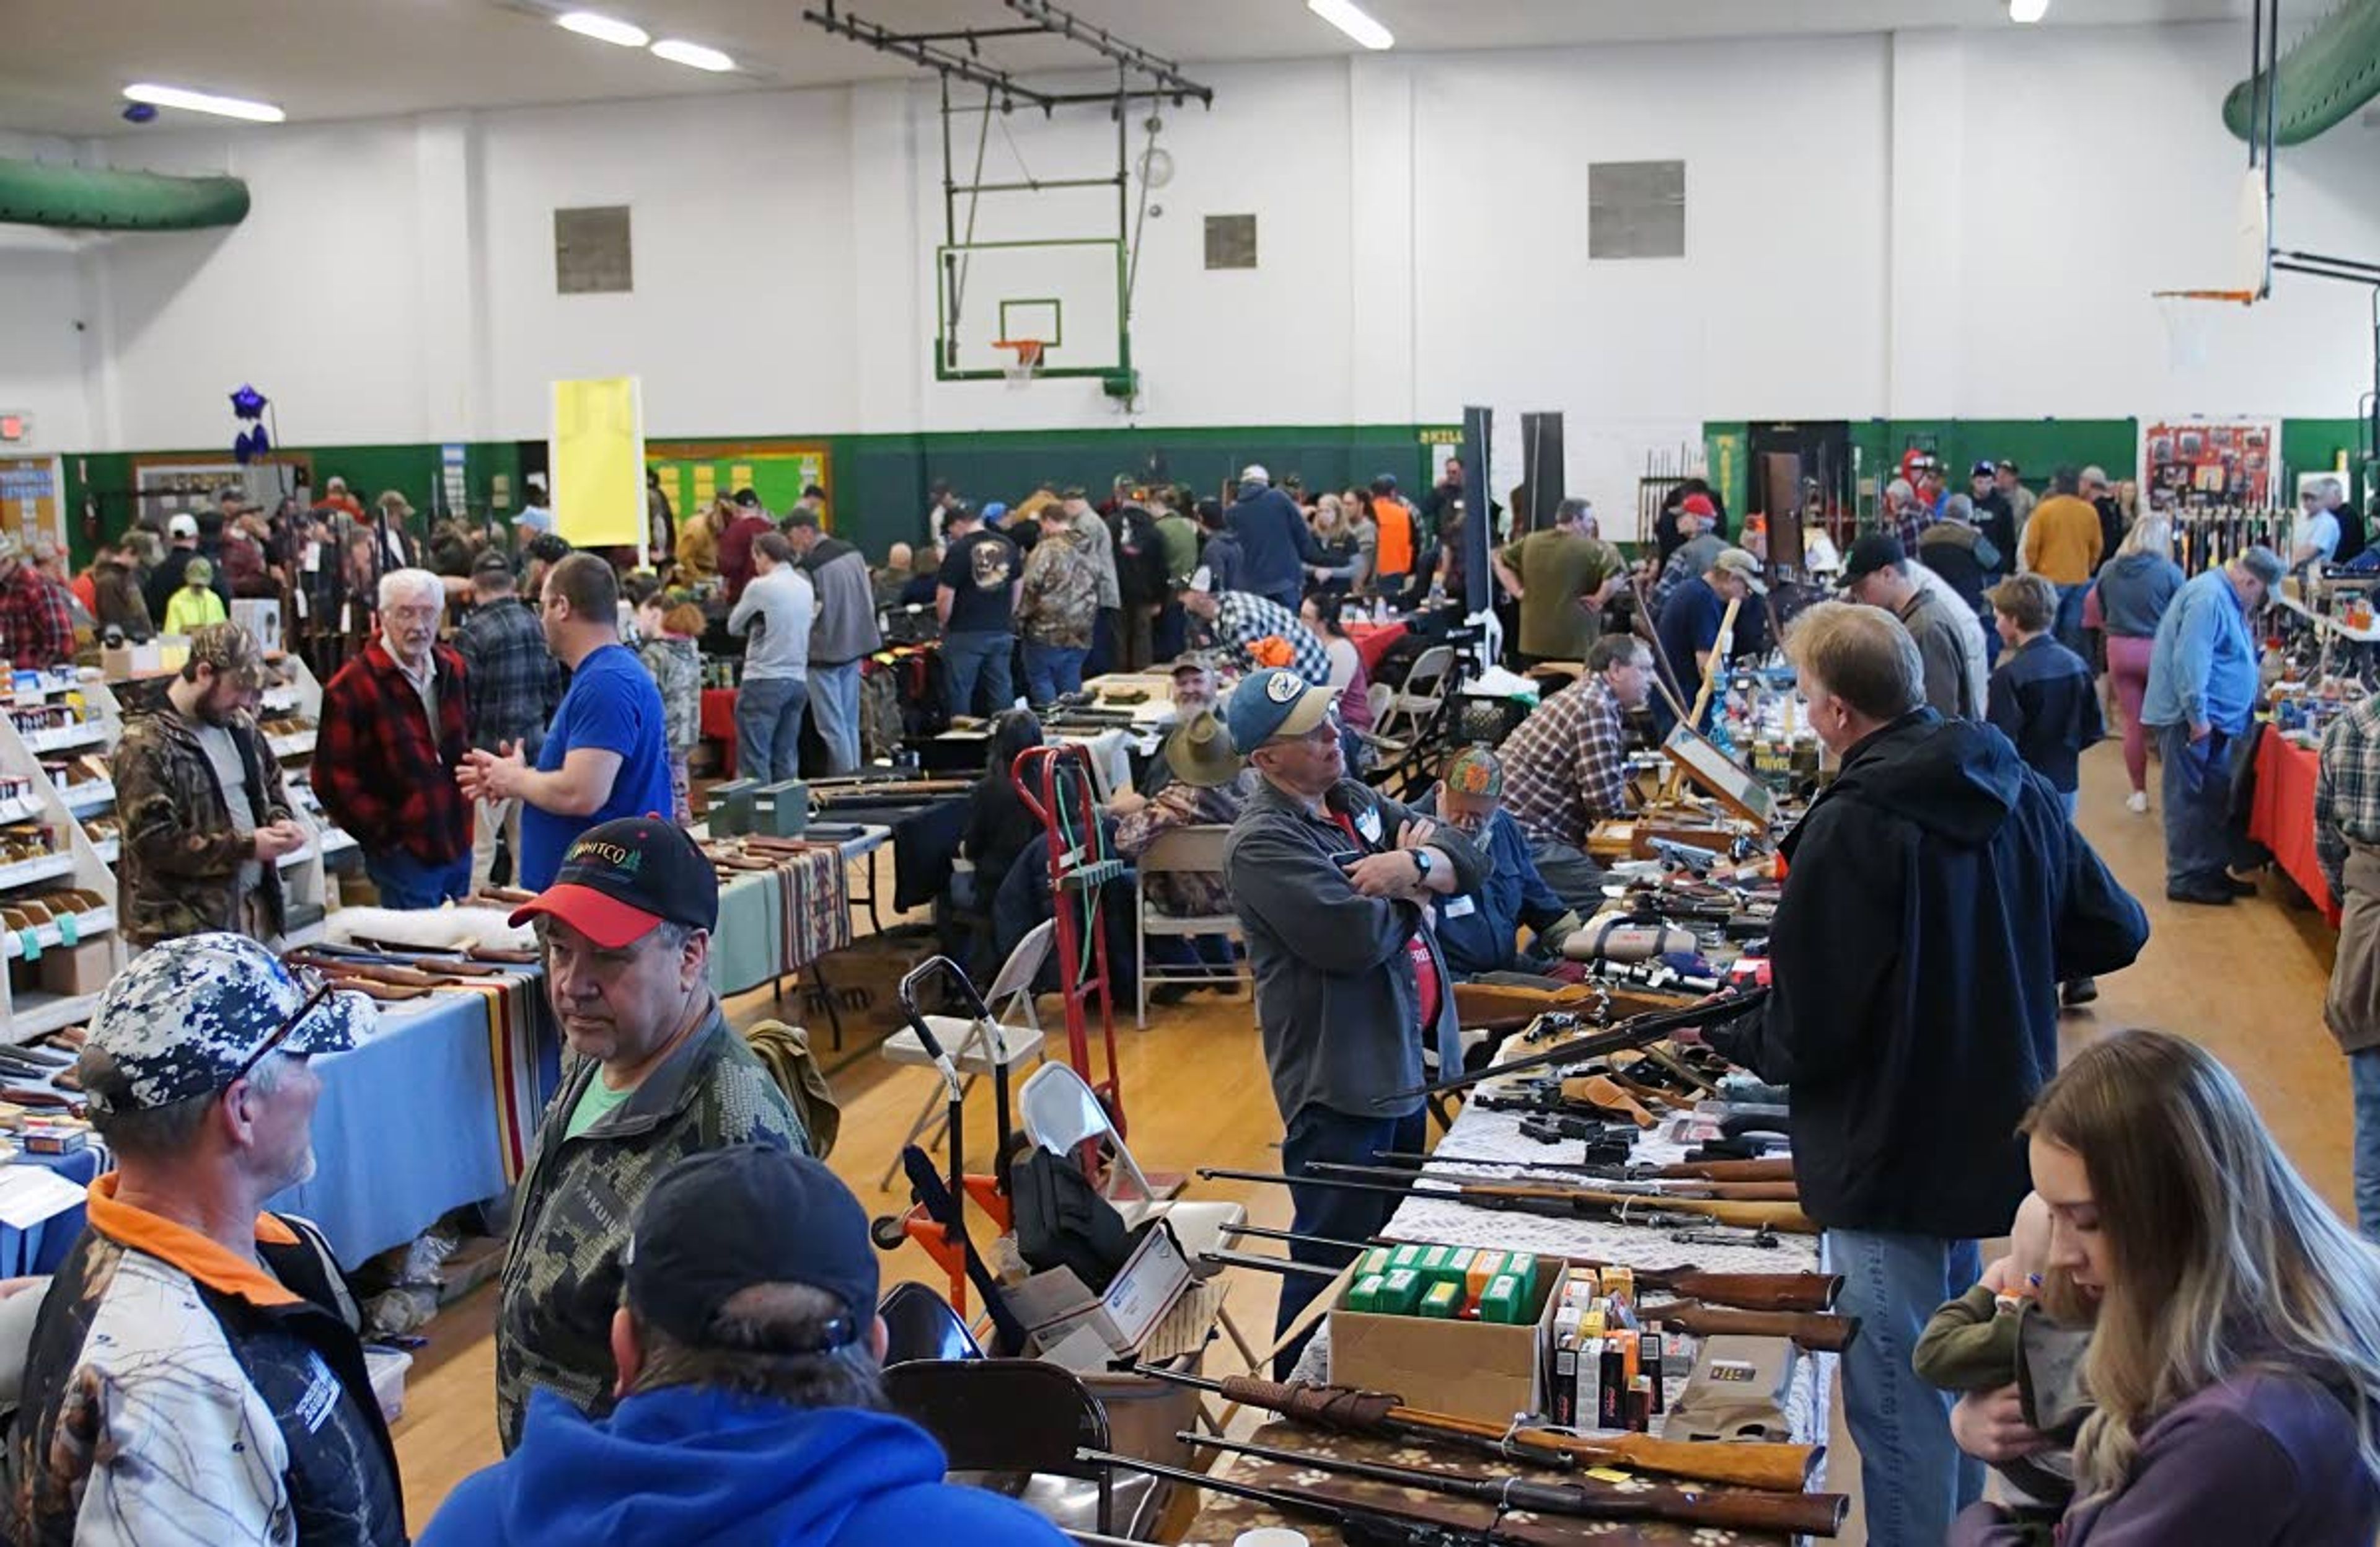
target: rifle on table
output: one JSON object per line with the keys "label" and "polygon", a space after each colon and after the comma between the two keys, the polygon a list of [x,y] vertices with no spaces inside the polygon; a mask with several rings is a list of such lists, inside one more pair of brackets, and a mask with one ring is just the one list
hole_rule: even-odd
{"label": "rifle on table", "polygon": [[1313,1494],[1278,1492],[1140,1458],[1083,1446],[1075,1453],[1078,1462],[1109,1466],[1263,1504],[1285,1517],[1317,1520],[1333,1529],[1349,1547],[1531,1547],[1524,1540],[1491,1528],[1465,1528],[1392,1513],[1388,1509],[1338,1504]]}
{"label": "rifle on table", "polygon": [[1427,1154],[1390,1151],[1373,1151],[1374,1158],[1393,1163],[1422,1164],[1433,1163],[1499,1166],[1579,1175],[1614,1180],[1699,1180],[1728,1183],[1792,1182],[1796,1176],[1791,1155],[1758,1160],[1685,1162],[1651,1166],[1512,1160],[1481,1155],[1451,1154],[1441,1149]]}
{"label": "rifle on table", "polygon": [[1201,1167],[1198,1176],[1402,1194],[1410,1198],[1552,1217],[1607,1217],[1629,1224],[1631,1213],[1667,1212],[1664,1224],[1679,1215],[1699,1216],[1734,1226],[1815,1236],[1820,1228],[1791,1203],[1742,1202],[1657,1193],[1597,1189],[1524,1181],[1466,1181],[1441,1175],[1444,1186],[1422,1186],[1416,1174],[1392,1167],[1367,1167],[1313,1161],[1305,1175],[1291,1176]]}
{"label": "rifle on table", "polygon": [[[1640,1322],[1658,1322],[1696,1336],[1729,1334],[1783,1338],[1812,1353],[1841,1353],[1857,1336],[1858,1320],[1828,1314],[1767,1311],[1706,1306],[1689,1301],[1675,1301],[1656,1305],[1640,1305],[1635,1312]],[[1197,1254],[1202,1264],[1249,1269],[1285,1276],[1336,1280],[1342,1271],[1285,1259],[1215,1249]]]}
{"label": "rifle on table", "polygon": [[1492,1504],[1500,1510],[1592,1520],[1663,1520],[1688,1526],[1823,1537],[1837,1535],[1848,1513],[1846,1495],[1728,1490],[1708,1491],[1633,1481],[1625,1487],[1599,1481],[1547,1481],[1521,1476],[1458,1476],[1424,1469],[1320,1456],[1265,1444],[1205,1436],[1185,1431],[1176,1432],[1177,1442],[1293,1467]]}
{"label": "rifle on table", "polygon": [[1694,1480],[1789,1493],[1801,1493],[1822,1451],[1821,1446],[1747,1441],[1673,1442],[1633,1433],[1581,1433],[1478,1420],[1408,1407],[1388,1394],[1236,1376],[1216,1381],[1140,1362],[1133,1371],[1146,1377],[1219,1395],[1231,1403],[1262,1408],[1311,1427],[1385,1436],[1424,1444],[1439,1443],[1568,1469],[1582,1466],[1610,1466]]}
{"label": "rifle on table", "polygon": [[1772,991],[1767,987],[1756,987],[1738,993],[1708,999],[1673,1010],[1651,1012],[1633,1017],[1606,1030],[1577,1039],[1473,1073],[1457,1076],[1374,1098],[1376,1107],[1396,1106],[1413,1099],[1449,1093],[1533,1068],[1584,1062],[1617,1052],[1631,1051],[1666,1038],[1671,1031],[1735,1017],[1762,1005]]}
{"label": "rifle on table", "polygon": [[[1823,1312],[1832,1310],[1843,1283],[1841,1276],[1823,1273],[1730,1273],[1704,1271],[1689,1264],[1658,1269],[1583,1261],[1581,1267],[1628,1266],[1638,1286],[1660,1289],[1708,1304],[1757,1311]],[[1346,1250],[1357,1254],[1376,1247],[1437,1243],[1409,1243],[1394,1237],[1377,1236],[1359,1242],[1245,1224],[1221,1226],[1221,1234]]]}
{"label": "rifle on table", "polygon": [[[1392,1169],[1410,1175],[1404,1165],[1415,1166],[1425,1180],[1499,1180],[1480,1173],[1490,1166],[1504,1171],[1545,1171],[1585,1175],[1607,1185],[1604,1189],[1638,1197],[1713,1200],[1743,1202],[1799,1202],[1798,1187],[1794,1181],[1732,1182],[1626,1175],[1624,1168],[1611,1167],[1541,1165],[1526,1161],[1477,1160],[1433,1155],[1416,1157],[1392,1152],[1379,1158],[1405,1163],[1392,1167],[1347,1167],[1336,1163],[1310,1163],[1310,1169],[1328,1164],[1331,1170],[1366,1175]],[[1469,1170],[1448,1170],[1449,1165],[1480,1168]],[[1526,1181],[1526,1177],[1501,1179]]]}

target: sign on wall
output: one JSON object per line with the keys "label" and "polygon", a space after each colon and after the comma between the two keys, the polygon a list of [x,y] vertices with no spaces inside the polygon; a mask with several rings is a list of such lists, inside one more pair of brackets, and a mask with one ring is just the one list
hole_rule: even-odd
{"label": "sign on wall", "polygon": [[578,547],[648,546],[639,377],[557,382],[552,384],[552,425],[549,445],[550,487],[556,533]]}

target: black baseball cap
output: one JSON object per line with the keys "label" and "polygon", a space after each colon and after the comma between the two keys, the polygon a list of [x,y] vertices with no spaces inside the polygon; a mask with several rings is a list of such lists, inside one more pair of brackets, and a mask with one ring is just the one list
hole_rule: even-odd
{"label": "black baseball cap", "polygon": [[1999,465],[1989,459],[1975,461],[1971,469],[1971,477],[1992,477],[1996,475],[1997,469]]}
{"label": "black baseball cap", "polygon": [[663,921],[715,932],[718,913],[718,883],[711,864],[685,832],[664,818],[650,816],[612,820],[587,830],[566,849],[552,886],[509,916],[515,927],[540,915],[555,918],[584,933],[601,949],[618,949],[644,937]]}
{"label": "black baseball cap", "polygon": [[510,577],[513,573],[513,566],[510,561],[493,548],[481,553],[473,563],[472,573],[473,579],[500,577]]}
{"label": "black baseball cap", "polygon": [[800,1346],[767,1350],[782,1354],[827,1353],[856,1342],[873,1325],[880,1276],[867,1213],[848,1188],[827,1166],[809,1157],[756,1144],[700,1151],[673,1165],[651,1184],[633,1218],[624,1264],[626,1300],[635,1315],[690,1346],[704,1346],[722,1310],[737,1293],[758,1285],[797,1283],[840,1300],[844,1312],[831,1320],[822,1335]]}
{"label": "black baseball cap", "polygon": [[1857,538],[1847,554],[1843,574],[1846,582],[1855,581],[1886,567],[1903,564],[1907,556],[1898,538],[1888,533],[1872,532]]}

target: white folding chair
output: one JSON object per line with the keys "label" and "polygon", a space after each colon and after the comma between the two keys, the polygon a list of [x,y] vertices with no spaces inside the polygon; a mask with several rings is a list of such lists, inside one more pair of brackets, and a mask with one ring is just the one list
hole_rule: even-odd
{"label": "white folding chair", "polygon": [[[1148,943],[1152,936],[1185,939],[1195,936],[1225,935],[1236,943],[1243,936],[1234,914],[1184,916],[1170,914],[1151,905],[1146,885],[1151,873],[1184,872],[1219,873],[1223,870],[1225,842],[1231,828],[1225,825],[1199,824],[1170,829],[1159,835],[1135,862],[1135,953],[1137,989],[1135,1026],[1146,1029],[1148,989],[1152,983],[1208,985],[1217,981],[1213,968],[1201,966],[1160,968],[1153,978],[1148,956]],[[1241,973],[1235,964],[1232,973],[1235,981]]]}
{"label": "white folding chair", "polygon": [[1454,664],[1455,652],[1451,645],[1437,645],[1423,651],[1414,663],[1402,686],[1395,690],[1381,711],[1376,714],[1370,739],[1392,755],[1425,726],[1443,696]]}
{"label": "white folding chair", "polygon": [[[1227,1230],[1246,1223],[1246,1206],[1231,1201],[1200,1201],[1159,1198],[1094,1092],[1068,1063],[1045,1061],[1025,1083],[1017,1098],[1021,1124],[1030,1141],[1055,1154],[1081,1161],[1087,1147],[1104,1147],[1109,1157],[1102,1194],[1131,1227],[1160,1217],[1171,1225],[1196,1274],[1203,1279],[1217,1271],[1199,1262],[1201,1254],[1225,1248]],[[1252,1371],[1258,1368],[1257,1355],[1225,1310],[1220,1322]]]}
{"label": "white folding chair", "polygon": [[[944,1016],[926,1016],[924,1020],[963,1073],[962,1098],[980,1078],[993,1073],[1002,1051],[1012,1069],[1028,1058],[1046,1066],[1046,1035],[1038,1025],[1032,987],[1051,948],[1055,928],[1054,917],[1035,926],[1013,950],[983,998],[998,1023]],[[880,1189],[888,1188],[899,1168],[901,1151],[930,1135],[937,1139],[949,1115],[942,1084],[938,1080],[880,1182]],[[933,1063],[913,1028],[905,1026],[879,1045],[882,1056],[892,1063],[931,1067]]]}

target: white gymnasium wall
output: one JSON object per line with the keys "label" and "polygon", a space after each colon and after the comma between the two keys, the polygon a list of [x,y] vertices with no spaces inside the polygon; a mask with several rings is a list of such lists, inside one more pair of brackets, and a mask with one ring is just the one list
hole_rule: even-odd
{"label": "white gymnasium wall", "polygon": [[[1693,438],[1702,420],[1757,417],[2110,417],[2179,410],[2344,416],[2369,382],[2370,323],[2362,290],[2285,275],[2273,304],[2221,320],[2204,370],[2171,372],[2149,287],[2223,279],[2244,150],[2222,132],[2216,108],[2245,55],[2235,27],[1905,33],[1201,67],[1218,105],[1160,109],[1178,170],[1142,248],[1134,333],[1146,424],[1452,422],[1466,401],[1565,411],[1573,485],[1617,500],[1647,450]],[[117,139],[79,148],[86,158],[247,177],[256,211],[236,230],[0,246],[0,398],[40,412],[47,441],[98,449],[212,445],[229,433],[223,395],[245,378],[276,396],[293,444],[539,437],[553,376],[637,372],[654,436],[1096,427],[1131,422],[1092,383],[941,384],[931,377],[932,250],[941,234],[940,135],[930,86],[896,81],[830,90]],[[2352,124],[2283,155],[2281,238],[2311,250],[2380,256],[2380,135]],[[1591,159],[1687,161],[1687,258],[1595,264],[1585,261],[1585,165]],[[565,298],[552,292],[552,209],[609,201],[635,209],[635,294]],[[1020,110],[992,142],[986,177],[1105,170],[1114,127],[1093,109],[1046,124]],[[1212,212],[1259,216],[1259,270],[1207,273],[1200,219]],[[1015,205],[987,202],[978,236],[1030,235]],[[55,310],[70,302],[92,332],[65,338]]]}
{"label": "white gymnasium wall", "polygon": [[[87,329],[79,238],[59,232],[0,225],[0,412],[29,414],[33,425],[24,453],[43,454],[91,445],[97,437],[85,384]],[[72,160],[72,147],[66,141],[0,132],[0,156],[64,162]]]}

